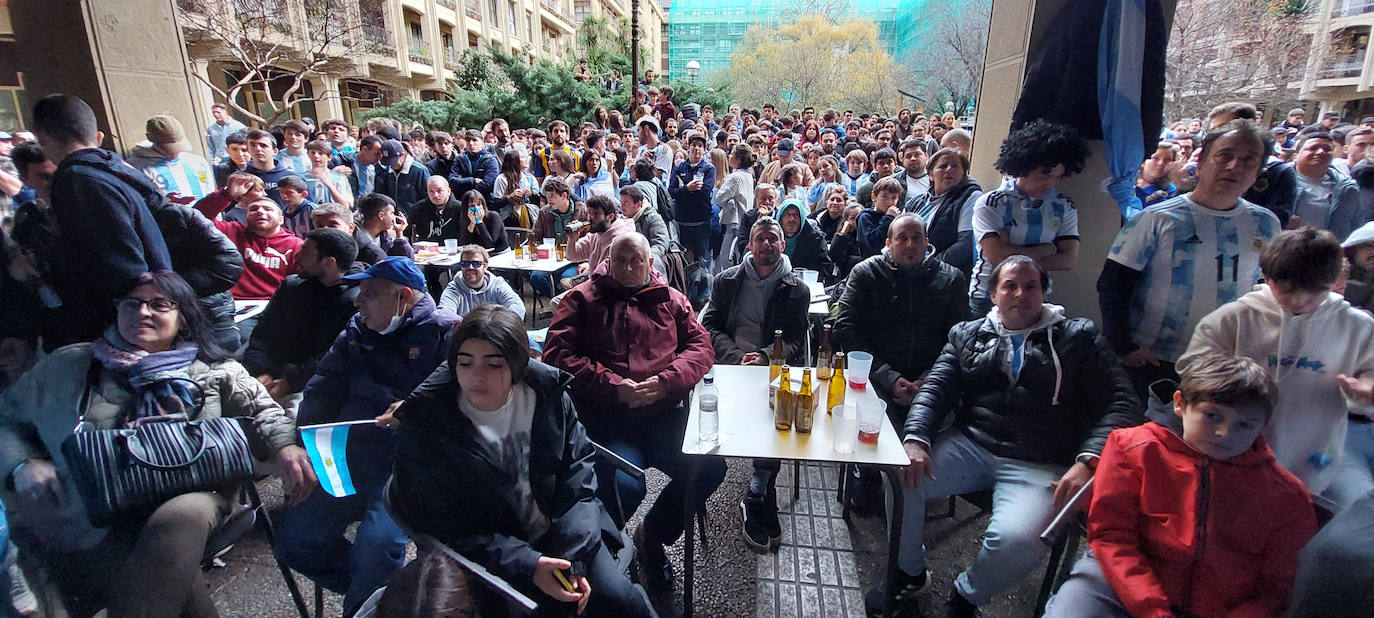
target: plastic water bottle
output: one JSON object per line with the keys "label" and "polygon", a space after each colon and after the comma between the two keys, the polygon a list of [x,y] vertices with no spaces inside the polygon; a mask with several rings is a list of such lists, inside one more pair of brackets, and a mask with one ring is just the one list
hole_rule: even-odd
{"label": "plastic water bottle", "polygon": [[704,382],[698,393],[699,421],[699,442],[706,445],[714,445],[718,443],[719,414],[718,409],[719,393],[717,388],[714,384],[714,376],[708,372],[704,378]]}

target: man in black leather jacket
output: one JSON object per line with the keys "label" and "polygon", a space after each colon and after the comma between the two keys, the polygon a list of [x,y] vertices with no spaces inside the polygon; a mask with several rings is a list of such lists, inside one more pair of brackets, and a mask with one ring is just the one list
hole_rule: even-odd
{"label": "man in black leather jacket", "polygon": [[[1043,304],[1043,291],[1048,285],[1048,273],[1027,256],[1012,256],[996,267],[991,276],[991,299],[996,306],[987,317],[959,324],[949,331],[949,340],[921,386],[905,423],[904,445],[912,463],[902,472],[905,503],[897,589],[889,592],[899,604],[909,604],[928,581],[923,546],[925,500],[989,489],[995,490],[992,516],[978,557],[956,580],[944,607],[945,616],[974,616],[979,607],[1033,572],[1048,548],[1037,538],[1053,516],[1089,479],[1109,432],[1145,421],[1124,369],[1090,320],[1064,317],[1062,307]],[[866,601],[881,604],[884,592],[875,590]],[[950,413],[954,424],[942,430]]]}

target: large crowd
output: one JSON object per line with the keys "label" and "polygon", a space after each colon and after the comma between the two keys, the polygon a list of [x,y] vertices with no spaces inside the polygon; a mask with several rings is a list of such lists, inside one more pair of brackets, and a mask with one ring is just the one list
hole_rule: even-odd
{"label": "large crowd", "polygon": [[[249,129],[215,104],[200,157],[180,119],[158,114],[126,157],[104,149],[93,109],[73,95],[49,95],[33,104],[32,133],[0,133],[0,289],[0,466],[10,529],[4,564],[16,610],[38,609],[26,582],[42,582],[73,616],[217,616],[199,567],[210,539],[245,506],[244,487],[196,487],[102,518],[93,515],[92,471],[70,438],[77,432],[240,417],[252,456],[284,484],[273,549],[281,564],[342,595],[346,617],[378,600],[379,615],[430,615],[493,603],[486,592],[434,576],[434,552],[406,566],[410,537],[423,533],[487,568],[539,602],[541,615],[655,616],[650,597],[670,591],[676,574],[666,552],[727,474],[723,457],[682,454],[692,393],[714,365],[806,365],[817,349],[871,354],[869,378],[910,458],[891,499],[904,501],[898,571],[865,595],[867,610],[915,614],[917,595],[931,584],[923,543],[927,500],[991,490],[994,498],[980,552],[944,594],[943,616],[968,616],[1031,575],[1047,552],[1040,531],[1091,482],[1084,508],[1088,549],[1046,609],[1049,616],[1348,616],[1373,589],[1374,415],[1374,117],[1352,126],[1333,113],[1308,126],[1300,109],[1269,130],[1251,105],[1231,103],[1169,126],[1138,172],[1137,207],[1123,207],[1121,230],[1080,230],[1076,203],[1056,186],[1084,168],[1090,150],[1074,129],[1037,120],[1012,128],[995,163],[999,178],[970,177],[971,130],[947,115],[702,106],[646,81],[634,110],[593,109],[587,122],[512,129],[504,119],[450,133],[373,117],[362,126],[305,118]],[[782,543],[776,483],[780,461],[758,459],[739,503],[743,546],[767,554]],[[573,266],[531,276],[532,298],[489,263],[549,237]],[[1099,267],[1100,325],[1052,301],[1054,273]],[[319,446],[299,430],[351,423],[343,469],[310,460]],[[669,478],[631,534],[621,535],[649,492],[644,480],[607,464],[599,448]],[[845,496],[858,513],[885,511],[880,474],[858,468]],[[1082,235],[1116,234],[1107,255],[1081,255]],[[629,538],[640,568],[634,584],[616,560]],[[812,319],[811,276],[828,292],[825,317]],[[452,267],[427,264],[443,244],[456,247]]]}

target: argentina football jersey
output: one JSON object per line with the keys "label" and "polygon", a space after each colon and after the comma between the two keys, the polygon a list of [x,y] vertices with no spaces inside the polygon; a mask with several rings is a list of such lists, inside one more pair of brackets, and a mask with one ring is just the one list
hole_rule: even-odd
{"label": "argentina football jersey", "polygon": [[1151,351],[1161,360],[1175,362],[1186,348],[1198,321],[1207,314],[1249,292],[1261,277],[1259,256],[1265,244],[1281,231],[1277,217],[1262,207],[1240,200],[1235,208],[1225,211],[1212,210],[1196,204],[1185,195],[1171,199],[1146,209],[1123,226],[1109,252],[1108,258],[1141,273],[1141,281],[1131,299],[1129,319],[1133,343]]}
{"label": "argentina football jersey", "polygon": [[1032,198],[1021,193],[1012,177],[1006,177],[1000,187],[979,197],[973,209],[974,254],[975,262],[973,276],[970,281],[970,298],[985,299],[989,297],[988,283],[992,270],[997,265],[985,257],[978,243],[987,236],[993,234],[1002,235],[1012,246],[1023,247],[1053,243],[1058,239],[1078,239],[1078,214],[1072,199],[1053,189],[1042,198]]}

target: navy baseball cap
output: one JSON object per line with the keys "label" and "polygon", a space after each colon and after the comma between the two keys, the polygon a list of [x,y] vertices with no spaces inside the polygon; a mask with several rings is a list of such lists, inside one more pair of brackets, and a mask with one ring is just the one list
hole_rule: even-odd
{"label": "navy baseball cap", "polygon": [[394,282],[423,292],[426,288],[426,283],[423,275],[417,265],[409,258],[402,256],[390,256],[373,265],[363,272],[344,276],[343,280],[354,281],[362,281],[367,279],[378,278]]}
{"label": "navy baseball cap", "polygon": [[382,145],[382,153],[380,161],[384,166],[389,167],[394,166],[399,156],[405,152],[404,144],[397,140],[385,140]]}

